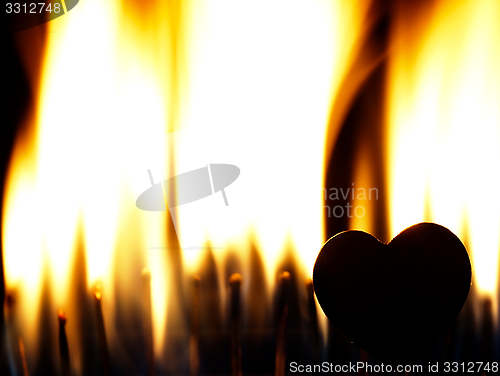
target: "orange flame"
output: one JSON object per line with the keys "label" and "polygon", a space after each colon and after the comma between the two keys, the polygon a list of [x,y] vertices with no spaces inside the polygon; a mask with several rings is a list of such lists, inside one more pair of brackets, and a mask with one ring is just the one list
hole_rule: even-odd
{"label": "orange flame", "polygon": [[500,4],[496,2],[461,1],[457,3],[443,2],[430,11],[426,9],[425,16],[402,10],[393,36],[394,48],[389,70],[388,123],[388,155],[390,173],[391,229],[393,234],[421,220],[433,221],[446,226],[467,242],[474,269],[473,284],[482,295],[495,297],[498,284],[500,209],[500,199],[497,193],[500,188],[500,111],[498,105],[500,98],[500,75],[497,68],[500,63],[500,52],[498,41],[500,28],[494,16],[500,13]]}
{"label": "orange flame", "polygon": [[[44,58],[40,93],[27,133],[18,136],[6,181],[3,235],[7,285],[11,289],[23,287],[23,300],[33,305],[40,297],[41,278],[49,278],[56,305],[64,309],[69,303],[67,287],[74,259],[75,239],[83,236],[88,290],[98,281],[107,289],[103,309],[106,322],[111,323],[113,284],[132,286],[126,271],[145,268],[151,271],[151,294],[155,352],[162,353],[169,295],[166,253],[154,246],[165,244],[166,213],[140,212],[133,203],[148,184],[146,169],[150,168],[161,181],[171,173],[215,162],[232,163],[241,168],[241,177],[230,193],[230,207],[223,206],[219,197],[209,221],[200,223],[202,231],[195,235],[222,248],[237,248],[243,260],[250,254],[248,236],[252,230],[260,245],[268,285],[272,286],[284,244],[292,244],[297,250],[301,272],[310,276],[316,255],[324,241],[320,187],[323,177],[323,146],[331,103],[349,63],[351,51],[357,38],[364,12],[346,2],[314,1],[305,4],[282,1],[267,3],[223,3],[159,2],[115,1],[82,1],[74,11],[47,24],[50,32]],[[178,214],[178,237],[190,235],[193,213],[188,206]],[[201,254],[185,251],[182,256],[188,272],[195,272]],[[195,136],[170,143],[166,134],[178,130]],[[36,307],[23,317],[29,329],[35,326]],[[216,263],[220,268],[227,252],[214,250]]]}

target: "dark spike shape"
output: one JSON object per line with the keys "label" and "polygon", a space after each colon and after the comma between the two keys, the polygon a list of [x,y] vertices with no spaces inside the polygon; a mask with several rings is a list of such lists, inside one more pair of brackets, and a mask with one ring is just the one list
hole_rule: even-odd
{"label": "dark spike shape", "polygon": [[[202,281],[201,290],[201,305],[204,307],[212,307],[209,309],[201,311],[200,322],[203,327],[215,332],[220,332],[223,328],[222,311],[220,305],[221,298],[217,264],[211,247],[209,246],[204,250],[199,262],[200,267],[198,273]],[[213,349],[214,344],[211,340],[207,341],[208,348],[202,349],[202,353],[208,353],[208,351]]]}
{"label": "dark spike shape", "polygon": [[[243,373],[256,374],[271,374],[274,370],[274,349],[273,344],[275,337],[275,329],[272,317],[272,307],[267,298],[268,294],[264,264],[255,243],[250,243],[248,282],[245,282],[245,298],[242,302],[242,355]],[[259,362],[252,361],[259,358]]]}
{"label": "dark spike shape", "polygon": [[40,298],[41,299],[38,324],[38,349],[37,360],[35,363],[34,372],[34,376],[55,375],[59,373],[59,368],[56,364],[57,352],[57,340],[54,314],[56,310],[52,303],[52,299],[50,291],[50,285],[47,277],[46,276],[51,274],[46,270],[49,268],[45,268],[45,270]]}
{"label": "dark spike shape", "polygon": [[[168,268],[167,273],[168,298],[165,342],[169,345],[164,347],[163,353],[157,359],[162,370],[168,373],[179,374],[185,374],[189,372],[189,351],[184,350],[189,347],[190,330],[189,325],[190,309],[191,305],[190,296],[191,282],[185,272],[182,257],[182,252],[176,232],[172,215],[176,214],[167,209],[165,218],[166,222],[166,243],[167,245],[166,256]],[[175,170],[172,165],[168,175],[173,177]],[[169,192],[173,189],[175,187],[169,187]]]}
{"label": "dark spike shape", "polygon": [[148,376],[156,376],[156,370],[154,353],[153,342],[152,314],[151,305],[151,273],[147,270],[143,270],[142,274],[143,290],[143,319],[144,339],[146,347],[146,351],[147,371]]}
{"label": "dark spike shape", "polygon": [[311,359],[315,362],[319,362],[319,350],[320,342],[318,322],[317,311],[316,304],[314,296],[314,289],[312,279],[308,279],[306,283],[307,296],[308,300],[307,302],[309,319],[310,340],[311,346]]}
{"label": "dark spike shape", "polygon": [[231,376],[242,376],[241,357],[241,335],[240,331],[241,323],[241,295],[240,291],[241,291],[242,276],[238,273],[233,273],[229,279],[230,289],[231,289],[230,302],[230,320],[231,342]]}
{"label": "dark spike shape", "polygon": [[200,306],[204,308],[199,311],[200,329],[199,356],[200,354],[200,369],[202,373],[215,374],[229,374],[231,369],[230,353],[230,336],[226,326],[223,320],[222,300],[218,266],[214,256],[213,251],[208,243],[199,261],[199,266],[198,273],[201,278],[201,285]]}
{"label": "dark spike shape", "polygon": [[67,318],[64,312],[60,311],[58,315],[59,329],[59,349],[61,362],[61,366],[62,376],[70,376],[70,358],[69,349],[65,325],[66,327]]}
{"label": "dark spike shape", "polygon": [[110,365],[108,345],[107,338],[104,321],[102,310],[102,295],[100,289],[97,289],[94,296],[95,298],[95,313],[97,334],[98,344],[98,352],[101,365],[101,371],[103,376],[108,376],[111,374],[110,369]]}
{"label": "dark spike shape", "polygon": [[492,309],[492,303],[490,299],[486,299],[483,303],[482,310],[483,308],[482,321],[482,328],[481,332],[482,342],[482,360],[484,364],[488,363],[490,364],[495,360],[494,351],[494,325]]}
{"label": "dark spike shape", "polygon": [[[114,325],[106,325],[107,333],[110,344],[110,364],[111,370],[115,375],[128,374],[146,374],[147,364],[144,339],[144,328],[142,303],[143,299],[143,285],[141,275],[145,263],[144,254],[140,250],[143,245],[132,231],[126,229],[133,228],[141,232],[141,224],[135,216],[130,215],[121,218],[121,223],[126,224],[127,228],[119,228],[117,237],[119,241],[115,249],[113,264],[113,291],[108,295],[113,301],[109,303],[114,309],[110,321]],[[108,296],[103,290],[104,303],[108,302]],[[105,310],[103,316],[108,317]]]}
{"label": "dark spike shape", "polygon": [[99,364],[98,344],[96,336],[97,330],[93,297],[88,288],[87,277],[87,264],[85,254],[85,236],[81,223],[77,230],[77,235],[75,244],[74,257],[72,262],[71,275],[69,290],[69,297],[65,311],[66,315],[71,318],[66,325],[66,332],[68,336],[68,342],[73,354],[77,354],[81,360],[78,364],[74,363],[75,371],[83,375],[97,375],[100,373]]}
{"label": "dark spike shape", "polygon": [[[302,315],[302,308],[307,306],[307,292],[306,287],[302,282],[308,277],[297,263],[299,258],[292,241],[289,237],[283,248],[280,262],[277,267],[278,270],[286,270],[290,275],[290,280],[288,285],[287,298],[288,311],[289,315],[288,320],[288,324],[290,328],[296,331],[306,325],[307,325],[307,318]],[[295,345],[298,343],[303,341],[296,339],[289,343],[296,342],[289,350],[293,350],[293,357],[291,352],[290,354],[294,359],[304,350]],[[279,294],[275,296],[279,299],[281,299]]]}
{"label": "dark spike shape", "polygon": [[[256,245],[252,243],[250,246],[249,263],[249,268],[250,276],[248,284],[246,300],[243,302],[244,310],[248,318],[246,324],[250,332],[261,329],[271,325],[271,307],[267,305],[263,301],[262,297],[267,296],[268,290],[266,283],[266,279],[264,263]],[[260,343],[256,342],[256,346],[259,347]],[[259,310],[255,308],[259,306]]]}
{"label": "dark spike shape", "polygon": [[190,344],[189,347],[190,355],[189,353],[190,372],[191,376],[199,376],[199,365],[200,361],[199,348],[200,326],[200,288],[201,278],[198,276],[194,276],[192,283],[192,301],[191,324]]}
{"label": "dark spike shape", "polygon": [[[298,264],[297,260],[300,260],[292,240],[288,238],[284,245],[281,257],[281,262],[277,265],[278,270],[287,270],[290,274],[287,301],[288,308],[286,348],[288,357],[299,363],[309,362],[313,357],[313,353],[319,354],[319,335],[317,325],[316,308],[314,298],[314,294],[310,285],[310,291],[305,281],[310,279],[303,266]],[[274,297],[279,300],[279,294]]]}
{"label": "dark spike shape", "polygon": [[276,338],[275,368],[275,376],[285,376],[286,348],[286,339],[287,331],[286,331],[289,308],[288,302],[289,300],[289,294],[291,278],[290,273],[285,271],[279,275],[278,309],[278,318]]}

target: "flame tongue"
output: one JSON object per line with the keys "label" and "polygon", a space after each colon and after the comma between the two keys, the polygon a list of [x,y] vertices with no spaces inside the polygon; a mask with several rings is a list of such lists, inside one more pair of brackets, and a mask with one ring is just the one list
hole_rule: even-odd
{"label": "flame tongue", "polygon": [[[261,245],[266,284],[272,285],[283,245],[292,233],[303,274],[309,274],[317,251],[323,242],[320,187],[323,173],[323,143],[330,103],[349,60],[349,55],[365,11],[332,2],[313,2],[306,6],[282,1],[262,9],[263,5],[208,3],[199,8],[188,2],[109,2],[88,1],[82,2],[71,13],[47,24],[50,30],[34,116],[16,142],[6,182],[2,231],[7,288],[23,287],[22,300],[34,308],[23,312],[23,324],[30,333],[37,333],[35,320],[43,265],[48,265],[47,278],[55,305],[71,313],[67,289],[77,236],[84,236],[78,261],[86,265],[84,280],[89,291],[98,279],[107,293],[102,300],[104,321],[111,322],[114,315],[127,315],[110,303],[123,300],[123,288],[136,292],[136,281],[143,266],[151,270],[151,293],[155,352],[161,354],[169,312],[166,303],[178,304],[171,290],[180,280],[168,281],[172,265],[184,267],[186,274],[196,270],[200,252],[165,252],[161,245],[178,243],[167,236],[184,238],[199,216],[196,205],[206,199],[184,204],[191,217],[178,213],[177,234],[167,233],[167,212],[142,212],[136,208],[133,201],[149,188],[166,197],[177,194],[160,182],[195,169],[206,168],[216,205],[198,236],[225,247],[231,243],[237,247],[239,260],[247,257],[249,227],[254,229]],[[180,129],[196,136],[168,145],[167,133]],[[219,270],[226,256],[213,248],[215,264]],[[148,188],[147,168],[155,173],[157,184]],[[123,312],[134,312],[134,299],[128,298]],[[26,338],[32,345],[36,338]]]}
{"label": "flame tongue", "polygon": [[500,3],[465,1],[456,4],[443,2],[430,13],[426,7],[425,18],[416,17],[413,9],[401,7],[393,39],[395,48],[389,65],[388,136],[392,234],[420,220],[434,221],[446,226],[465,240],[472,256],[475,286],[481,294],[495,296],[498,283],[500,208],[500,196],[486,194],[482,187],[487,187],[487,192],[497,192],[500,188],[500,111],[498,105],[500,98],[500,75],[497,68],[500,63],[500,52],[498,40],[500,29],[493,15],[500,13]]}

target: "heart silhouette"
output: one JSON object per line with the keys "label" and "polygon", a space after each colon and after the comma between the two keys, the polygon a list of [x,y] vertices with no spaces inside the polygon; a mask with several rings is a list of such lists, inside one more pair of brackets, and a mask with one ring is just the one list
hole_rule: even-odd
{"label": "heart silhouette", "polygon": [[360,347],[379,358],[391,360],[412,360],[430,346],[450,327],[467,299],[471,282],[471,267],[468,253],[459,238],[446,228],[433,223],[420,223],[404,230],[386,245],[371,235],[361,231],[348,231],[338,234],[327,241],[319,254],[314,267],[313,284],[318,301],[326,315],[339,330]]}

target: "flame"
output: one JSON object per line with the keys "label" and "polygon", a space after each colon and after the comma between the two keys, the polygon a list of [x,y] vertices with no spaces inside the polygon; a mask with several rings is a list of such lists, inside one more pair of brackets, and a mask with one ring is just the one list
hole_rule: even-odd
{"label": "flame", "polygon": [[[83,2],[72,12],[49,23],[49,36],[41,76],[41,89],[33,118],[29,120],[27,131],[18,137],[6,181],[3,236],[7,286],[11,287],[23,285],[25,289],[24,300],[33,302],[37,301],[43,266],[48,265],[57,305],[64,306],[67,302],[66,290],[78,228],[83,228],[87,268],[87,281],[89,288],[99,279],[106,286],[112,286],[112,269],[121,267],[115,252],[123,252],[123,258],[127,257],[126,248],[131,246],[120,241],[126,231],[128,240],[140,249],[147,250],[149,242],[163,243],[165,223],[164,217],[144,214],[134,207],[135,198],[143,188],[142,179],[146,166],[166,171],[165,133],[176,128],[168,122],[175,93],[169,92],[169,77],[174,76],[172,56],[161,46],[164,40],[151,37],[155,30],[144,31],[123,12],[118,2]],[[161,329],[165,316],[166,300],[162,273],[157,273],[152,286],[157,324]],[[152,269],[166,263],[159,253],[149,255],[145,251],[146,265]],[[147,23],[161,29],[166,22],[158,15],[155,23],[150,17]],[[24,319],[32,324],[36,315],[30,314]]]}
{"label": "flame", "polygon": [[[67,312],[72,265],[79,260],[77,251],[84,247],[88,291],[98,282],[106,293],[93,292],[102,303],[106,323],[113,317],[113,285],[135,287],[126,271],[145,268],[151,272],[151,295],[155,352],[160,354],[164,345],[169,294],[167,257],[158,245],[165,244],[167,223],[165,213],[141,212],[134,206],[135,200],[148,186],[147,168],[155,172],[155,182],[209,163],[232,163],[241,169],[240,179],[227,191],[230,207],[225,207],[219,193],[206,200],[211,216],[200,222],[201,232],[190,232],[197,216],[195,204],[175,214],[178,238],[194,237],[214,243],[215,258],[220,267],[227,248],[238,249],[243,260],[249,255],[249,238],[255,237],[264,262],[268,286],[272,286],[283,249],[287,243],[297,250],[301,271],[310,276],[317,253],[324,241],[321,186],[323,181],[325,135],[331,106],[348,65],[364,12],[347,2],[311,1],[306,4],[286,1],[241,3],[213,2],[160,2],[112,1],[84,1],[68,14],[50,22],[38,100],[24,132],[17,138],[6,181],[3,234],[7,287],[22,289],[23,300],[33,308],[25,316],[26,327],[34,327],[42,280],[49,279],[56,305]],[[182,255],[188,274],[199,268],[200,252],[185,250]]]}
{"label": "flame", "polygon": [[[199,272],[208,248],[218,273],[219,286],[225,285],[223,271],[232,249],[241,265],[243,291],[255,260],[255,247],[263,261],[267,288],[252,292],[257,299],[271,299],[257,294],[271,290],[287,252],[297,256],[298,273],[310,276],[317,253],[323,243],[323,172],[342,119],[361,82],[382,58],[369,62],[370,51],[362,51],[369,5],[342,1],[206,2],[175,1],[147,3],[131,0],[99,2],[87,0],[69,13],[47,24],[50,31],[44,57],[37,101],[16,141],[6,179],[2,233],[7,289],[19,290],[23,316],[28,354],[36,339],[36,319],[47,282],[55,304],[63,312],[72,312],[69,287],[72,267],[83,247],[87,286],[99,301],[108,324],[118,309],[112,304],[117,285],[134,292],[138,277],[151,298],[154,347],[158,359],[164,349],[170,304],[175,304],[167,275],[172,269],[163,246],[170,236],[178,236],[181,244],[191,241],[207,246],[182,250],[182,273],[191,276]],[[439,222],[467,241],[474,267],[474,284],[480,294],[494,297],[498,283],[500,208],[500,136],[500,83],[497,15],[500,3],[464,1],[457,3],[443,2],[421,13],[398,4],[388,61],[387,147],[390,224],[392,235],[421,220]],[[135,207],[135,200],[148,186],[147,168],[154,172],[155,183],[213,162],[237,165],[242,175],[227,189],[228,207],[220,193],[171,211],[177,234],[165,233],[170,220],[167,213],[142,212]],[[367,149],[360,146],[355,165],[350,227],[371,232],[376,228],[374,193],[376,181]],[[138,272],[132,279],[127,271]]]}
{"label": "flame", "polygon": [[[230,162],[241,169],[241,175],[228,192],[229,208],[223,208],[222,197],[216,197],[208,225],[198,232],[199,239],[209,238],[213,244],[225,245],[236,242],[241,249],[238,239],[247,239],[246,235],[251,227],[260,244],[265,260],[268,282],[274,281],[277,264],[287,235],[291,235],[305,269],[310,276],[317,253],[325,239],[321,215],[322,201],[321,188],[324,168],[323,147],[330,106],[350,60],[350,52],[360,31],[357,27],[363,14],[344,2],[315,1],[308,5],[279,1],[265,5],[266,11],[262,12],[261,4],[226,3],[208,2],[196,12],[195,28],[190,33],[197,48],[191,56],[194,65],[191,72],[190,109],[185,125],[195,137],[187,137],[177,144],[176,160],[179,171],[205,163],[200,154],[211,160]],[[180,213],[180,237],[189,237],[190,224],[197,220],[197,213]],[[191,260],[198,259],[198,253],[193,252]]]}
{"label": "flame", "polygon": [[374,201],[379,199],[378,194],[378,190],[373,183],[373,178],[370,167],[370,162],[366,148],[361,147],[355,163],[355,169],[354,182],[351,188],[351,193],[353,198],[350,210],[350,229],[365,231],[372,234],[375,228],[374,223],[374,217],[373,213],[375,212]]}
{"label": "flame", "polygon": [[500,209],[500,198],[497,193],[500,187],[500,111],[498,104],[500,97],[500,75],[497,68],[500,63],[500,52],[498,41],[500,28],[494,16],[500,13],[500,4],[496,2],[461,1],[457,3],[443,2],[431,10],[421,14],[401,8],[393,37],[393,50],[389,66],[388,123],[388,147],[391,226],[392,233],[396,234],[408,226],[423,220],[437,222],[447,227],[464,240],[466,236],[474,270],[473,284],[481,295],[495,297],[498,284]]}

